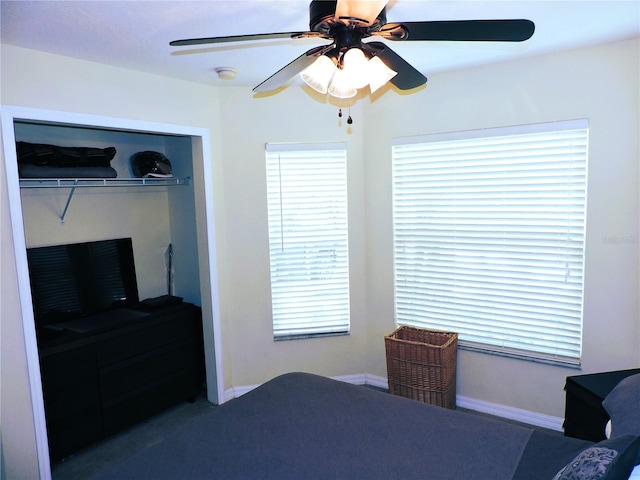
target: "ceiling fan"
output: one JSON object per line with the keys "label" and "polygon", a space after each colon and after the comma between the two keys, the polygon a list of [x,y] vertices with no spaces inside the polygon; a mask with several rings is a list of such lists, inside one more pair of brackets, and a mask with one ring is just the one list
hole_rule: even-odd
{"label": "ceiling fan", "polygon": [[[331,40],[330,44],[312,48],[285,66],[254,88],[254,92],[265,92],[274,90],[282,86],[295,75],[300,74],[321,58],[327,63],[325,57],[331,60],[333,72],[344,69],[346,54],[351,50],[360,50],[364,55],[365,61],[378,58],[389,71],[382,84],[389,81],[400,90],[410,90],[426,83],[426,77],[397,54],[385,43],[378,41],[363,42],[365,38],[375,37],[391,41],[481,41],[518,42],[526,40],[532,36],[535,28],[534,23],[527,19],[437,21],[422,21],[386,23],[386,6],[389,0],[312,0],[309,8],[310,16],[309,31],[241,35],[175,40],[170,42],[170,46],[181,46],[285,38],[291,39],[304,38],[315,38]],[[341,98],[356,95],[352,88],[351,93],[329,92]],[[371,83],[372,92],[375,86]]]}

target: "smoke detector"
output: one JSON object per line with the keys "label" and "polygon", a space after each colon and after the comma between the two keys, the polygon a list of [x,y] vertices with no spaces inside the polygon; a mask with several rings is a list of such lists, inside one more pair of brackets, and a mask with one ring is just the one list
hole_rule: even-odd
{"label": "smoke detector", "polygon": [[237,74],[237,69],[233,67],[219,67],[215,68],[215,70],[216,74],[217,72],[219,78],[225,80],[230,80],[235,78]]}

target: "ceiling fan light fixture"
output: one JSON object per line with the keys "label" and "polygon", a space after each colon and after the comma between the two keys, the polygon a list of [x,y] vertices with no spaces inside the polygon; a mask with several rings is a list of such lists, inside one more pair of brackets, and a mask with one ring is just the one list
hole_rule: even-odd
{"label": "ceiling fan light fixture", "polygon": [[398,73],[386,66],[382,60],[376,56],[368,60],[366,54],[359,48],[350,48],[341,57],[339,63],[342,68],[337,67],[333,59],[326,55],[321,55],[308,67],[301,72],[300,77],[309,87],[322,94],[328,93],[336,98],[350,98],[355,96],[358,90],[369,85],[371,93],[375,92]]}
{"label": "ceiling fan light fixture", "polygon": [[328,90],[331,80],[336,70],[336,66],[330,58],[324,55],[320,55],[316,61],[300,73],[300,77],[308,86],[322,94],[326,94]]}
{"label": "ceiling fan light fixture", "polygon": [[378,57],[374,56],[369,61],[367,66],[369,86],[372,94],[376,91],[390,80],[397,75],[397,72],[391,69]]}

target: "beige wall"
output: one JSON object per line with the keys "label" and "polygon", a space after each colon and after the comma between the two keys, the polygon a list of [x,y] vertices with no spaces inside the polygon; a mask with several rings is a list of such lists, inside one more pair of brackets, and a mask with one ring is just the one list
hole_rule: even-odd
{"label": "beige wall", "polygon": [[[407,97],[390,90],[373,101],[362,99],[351,113],[355,121],[351,129],[338,125],[336,107],[318,102],[301,88],[288,88],[276,95],[255,98],[249,88],[232,87],[221,89],[148,75],[7,46],[2,51],[2,103],[203,127],[211,130],[225,388],[258,384],[284,371],[303,370],[331,376],[364,373],[386,377],[383,336],[393,330],[390,186],[390,141],[394,137],[588,117],[591,128],[588,197],[586,283],[583,372],[634,367],[640,363],[638,243],[606,243],[604,237],[639,238],[638,142],[639,120],[638,75],[639,41],[628,42],[432,76],[426,88]],[[313,142],[345,141],[348,149],[352,335],[343,337],[273,342],[271,330],[264,160],[265,142]],[[2,208],[2,434],[6,470],[18,479],[18,472],[32,472],[34,451],[28,392],[14,271],[5,267],[7,245],[11,245],[10,225],[4,204]],[[579,371],[463,351],[460,355],[458,393],[473,398],[562,417],[564,377]],[[5,352],[11,352],[11,365],[6,365]]]}
{"label": "beige wall", "polygon": [[[223,151],[225,162],[225,214],[236,221],[225,223],[228,289],[245,292],[251,302],[229,293],[225,321],[225,343],[231,364],[234,386],[258,383],[292,367],[330,375],[364,372],[386,377],[383,336],[393,330],[391,195],[390,143],[393,137],[584,118],[590,120],[590,144],[584,314],[584,350],[582,370],[577,370],[465,351],[460,351],[459,395],[561,417],[564,413],[564,382],[567,375],[637,366],[640,361],[640,333],[638,303],[639,155],[638,41],[627,42],[433,76],[428,87],[407,97],[390,91],[373,101],[361,100],[362,113],[352,111],[355,121],[351,135],[336,126],[335,108],[310,101],[293,88],[272,97],[255,100],[242,89],[228,89],[221,100]],[[335,141],[344,138],[349,144],[350,231],[352,280],[352,313],[353,333],[351,337],[274,343],[271,338],[263,145],[270,141]],[[257,127],[250,132],[236,126],[250,119]],[[608,243],[604,238],[617,237],[632,239],[631,243]]]}
{"label": "beige wall", "polygon": [[[218,135],[220,128],[217,90],[203,85],[134,72],[103,65],[2,45],[0,100],[3,104],[172,124],[207,128],[211,133],[213,169],[217,172],[221,171]],[[20,307],[15,286],[16,276],[11,253],[12,239],[4,187],[0,231],[2,246],[1,332],[2,370],[2,446],[6,478],[36,479],[38,465],[35,457],[34,434],[26,371],[26,361],[20,315]],[[82,196],[71,205],[67,226],[71,233],[61,231],[59,223],[47,216],[56,238],[68,238],[78,227],[77,221],[86,221],[88,217],[82,211]],[[223,188],[221,175],[214,177],[214,204],[218,215],[223,216],[222,205]],[[29,221],[27,227],[33,239],[35,225]],[[0,171],[4,185],[4,158],[0,162]],[[34,242],[45,243],[39,235]],[[224,231],[222,221],[219,231]]]}
{"label": "beige wall", "polygon": [[[564,382],[567,375],[636,367],[640,364],[639,280],[639,179],[640,85],[639,42],[635,40],[433,76],[425,89],[404,102],[394,95],[382,96],[373,107],[377,118],[387,117],[393,121],[371,123],[366,142],[367,208],[367,231],[368,251],[367,264],[369,320],[378,337],[391,328],[389,321],[392,315],[391,198],[391,175],[388,154],[390,139],[397,137],[584,118],[589,119],[590,131],[588,173],[583,362],[580,371],[464,351],[459,354],[458,394],[561,417],[564,413]],[[370,365],[370,373],[384,375],[384,357],[379,353]],[[631,243],[609,243],[605,240],[612,237],[628,238]]]}
{"label": "beige wall", "polygon": [[[277,95],[253,99],[248,88],[225,88],[220,102],[222,115],[225,120],[222,127],[226,215],[229,220],[225,226],[227,247],[225,254],[228,303],[224,314],[223,339],[232,371],[233,386],[239,386],[260,383],[280,373],[295,370],[303,370],[325,375],[357,374],[367,372],[367,353],[369,349],[365,303],[364,259],[366,240],[364,236],[364,197],[362,143],[364,121],[360,108],[351,109],[356,122],[349,133],[345,126],[338,127],[337,108],[313,101],[299,88],[288,89]],[[264,148],[267,142],[333,142],[346,141],[348,160],[348,194],[350,261],[351,336],[273,342],[272,331]]]}

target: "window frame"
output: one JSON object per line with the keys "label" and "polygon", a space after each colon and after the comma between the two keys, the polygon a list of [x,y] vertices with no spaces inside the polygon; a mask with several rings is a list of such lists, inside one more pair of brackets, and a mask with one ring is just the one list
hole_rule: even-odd
{"label": "window frame", "polygon": [[[350,334],[349,236],[348,230],[347,151],[345,142],[329,142],[325,143],[265,144],[265,153],[270,270],[270,285],[272,308],[272,328],[275,341],[343,335]],[[293,289],[306,300],[307,310],[300,301],[294,303],[291,299]],[[305,227],[308,231],[315,230],[313,239],[302,245]],[[290,256],[279,254],[278,250],[289,245]],[[314,161],[312,168],[303,168],[304,160]],[[308,211],[306,219],[299,216],[302,208]],[[291,280],[295,274],[299,277],[299,284]],[[289,175],[297,176],[297,180],[292,180]]]}
{"label": "window frame", "polygon": [[[406,315],[398,311],[403,307],[399,305],[398,292],[398,215],[398,151],[404,148],[411,148],[425,144],[433,146],[461,145],[485,139],[496,139],[524,135],[543,135],[547,133],[580,130],[584,131],[584,157],[579,168],[583,172],[581,225],[580,285],[578,323],[573,318],[569,323],[574,322],[575,329],[571,334],[578,344],[577,350],[568,354],[566,349],[560,354],[536,351],[534,347],[529,350],[510,346],[488,345],[482,341],[478,341],[478,336],[470,334],[466,327],[461,329],[459,344],[461,348],[501,355],[573,367],[579,366],[581,362],[584,294],[584,269],[586,218],[588,145],[589,138],[588,121],[584,119],[560,122],[456,132],[394,139],[392,143],[392,168],[393,198],[392,202],[393,220],[394,309],[394,318],[397,325],[407,325],[451,331],[469,321],[465,320],[458,323],[451,321],[443,323],[443,319],[426,319],[422,321],[406,321]],[[534,331],[531,317],[522,320]],[[483,320],[482,326],[486,326],[487,320]],[[414,177],[418,174],[414,172]]]}

